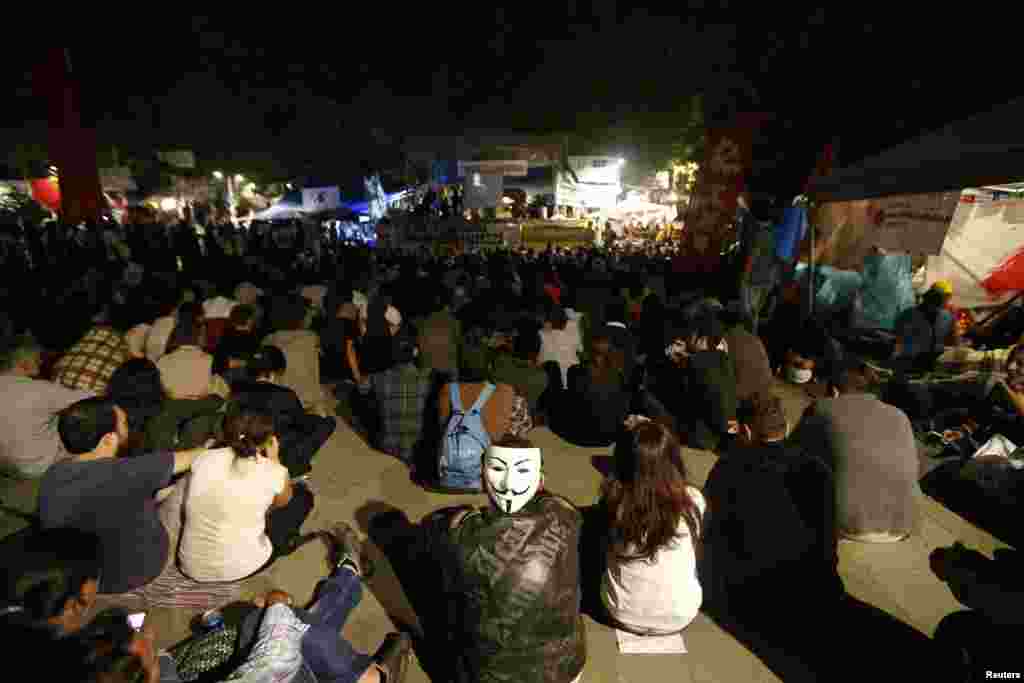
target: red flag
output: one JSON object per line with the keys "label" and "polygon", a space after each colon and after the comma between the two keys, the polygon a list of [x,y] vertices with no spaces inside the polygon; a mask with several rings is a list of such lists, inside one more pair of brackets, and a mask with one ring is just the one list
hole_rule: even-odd
{"label": "red flag", "polygon": [[717,265],[721,246],[734,219],[739,195],[744,191],[746,175],[751,166],[754,135],[769,116],[761,113],[741,113],[727,126],[709,129],[707,136],[707,151],[692,192],[685,220],[690,247],[703,261],[701,270],[711,270]]}
{"label": "red flag", "polygon": [[50,134],[49,149],[50,159],[58,168],[62,219],[71,223],[97,220],[104,205],[97,163],[97,144],[95,130],[83,126],[78,88],[72,77],[66,51],[62,48],[50,48],[34,71],[34,88],[38,96],[47,101]]}

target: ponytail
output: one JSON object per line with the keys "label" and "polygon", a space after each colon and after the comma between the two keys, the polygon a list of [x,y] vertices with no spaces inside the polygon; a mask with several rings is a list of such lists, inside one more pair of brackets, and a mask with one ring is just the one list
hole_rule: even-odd
{"label": "ponytail", "polygon": [[268,414],[254,411],[244,410],[238,414],[228,416],[224,423],[224,434],[222,446],[231,448],[237,457],[246,458],[256,457],[266,445],[274,433],[274,419]]}

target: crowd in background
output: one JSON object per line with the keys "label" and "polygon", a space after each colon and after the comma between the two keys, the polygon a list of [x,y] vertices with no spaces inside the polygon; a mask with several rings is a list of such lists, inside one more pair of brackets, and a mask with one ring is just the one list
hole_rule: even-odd
{"label": "crowd in background", "polygon": [[[173,569],[192,582],[235,582],[254,576],[314,537],[326,539],[338,556],[321,609],[309,618],[276,593],[264,599],[234,679],[259,680],[276,668],[317,680],[401,680],[409,639],[394,635],[373,658],[348,648],[317,656],[315,633],[338,629],[358,600],[363,573],[358,541],[347,527],[299,533],[315,502],[316,454],[336,429],[335,405],[377,449],[408,464],[417,484],[437,491],[487,491],[496,508],[479,516],[456,510],[439,522],[464,565],[453,585],[479,609],[482,578],[469,560],[473,547],[498,552],[516,586],[530,586],[529,562],[507,558],[518,513],[558,540],[558,557],[535,604],[521,604],[513,589],[493,588],[497,613],[475,611],[461,629],[469,679],[571,682],[584,670],[579,608],[622,630],[645,635],[680,633],[702,609],[788,680],[820,680],[850,667],[849,640],[823,626],[841,623],[860,648],[889,653],[910,671],[946,675],[998,653],[1020,621],[973,593],[960,599],[974,611],[958,615],[933,640],[847,594],[837,570],[837,541],[899,542],[917,531],[918,450],[929,401],[946,400],[944,418],[966,440],[1020,429],[1024,367],[1013,346],[1006,352],[1004,375],[962,381],[952,389],[918,389],[906,377],[953,332],[942,311],[949,294],[939,288],[903,323],[895,355],[895,380],[881,390],[879,369],[843,349],[827,324],[803,317],[799,291],[750,227],[734,265],[709,272],[659,249],[520,249],[454,256],[345,246],[299,227],[196,225],[9,227],[5,256],[3,468],[15,476],[40,478],[39,521],[46,534],[25,537],[7,574],[8,625],[26,647],[59,641],[70,681],[74,665],[98,680],[174,680],[173,661],[148,650],[114,617],[84,618],[97,596],[136,592]],[[505,450],[542,460],[527,436],[539,424],[579,447],[614,447],[614,463],[593,509],[581,512],[534,481],[531,498],[502,510],[493,460]],[[978,558],[959,550],[933,557],[937,572],[957,590],[985,583]],[[817,399],[798,425],[787,420],[774,387],[778,380],[807,385]],[[721,455],[702,490],[688,481],[684,447],[712,450]],[[295,631],[294,651],[272,647],[273,628]]]}

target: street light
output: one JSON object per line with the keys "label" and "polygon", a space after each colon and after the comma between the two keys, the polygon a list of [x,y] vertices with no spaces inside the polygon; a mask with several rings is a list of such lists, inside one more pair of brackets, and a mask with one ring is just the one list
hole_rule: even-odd
{"label": "street light", "polygon": [[213,174],[214,178],[218,180],[223,180],[224,178],[224,174],[220,171],[214,171]]}

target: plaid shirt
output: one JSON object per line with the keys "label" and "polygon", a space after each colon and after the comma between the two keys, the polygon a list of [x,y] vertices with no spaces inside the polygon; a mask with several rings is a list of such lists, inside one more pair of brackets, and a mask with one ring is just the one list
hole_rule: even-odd
{"label": "plaid shirt", "polygon": [[421,436],[426,406],[432,387],[431,373],[430,369],[419,369],[414,364],[406,363],[371,375],[370,383],[378,402],[381,421],[381,427],[377,445],[379,449],[408,461],[412,458],[414,446]]}
{"label": "plaid shirt", "polygon": [[108,327],[99,326],[93,328],[62,357],[54,366],[55,378],[59,383],[69,388],[104,393],[115,370],[132,357],[124,336]]}

